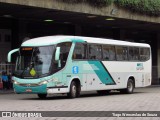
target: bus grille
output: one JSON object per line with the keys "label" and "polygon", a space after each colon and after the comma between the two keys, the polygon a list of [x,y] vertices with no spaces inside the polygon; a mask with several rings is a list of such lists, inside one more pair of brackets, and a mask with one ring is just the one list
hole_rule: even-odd
{"label": "bus grille", "polygon": [[20,83],[22,84],[18,84],[19,86],[30,87],[35,87],[40,85],[38,84],[24,84]]}

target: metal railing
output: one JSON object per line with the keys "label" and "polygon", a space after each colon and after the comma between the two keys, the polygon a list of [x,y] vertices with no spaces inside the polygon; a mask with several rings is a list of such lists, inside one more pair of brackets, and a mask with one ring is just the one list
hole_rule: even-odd
{"label": "metal railing", "polygon": [[8,76],[11,72],[12,74],[15,68],[15,64],[0,64],[0,84],[2,82],[1,77],[3,72],[6,72]]}

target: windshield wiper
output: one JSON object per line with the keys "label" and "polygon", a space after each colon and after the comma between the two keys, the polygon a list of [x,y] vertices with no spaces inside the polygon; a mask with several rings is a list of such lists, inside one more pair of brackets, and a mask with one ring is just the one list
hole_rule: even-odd
{"label": "windshield wiper", "polygon": [[25,68],[21,73],[20,76],[23,77],[24,72],[28,69]]}

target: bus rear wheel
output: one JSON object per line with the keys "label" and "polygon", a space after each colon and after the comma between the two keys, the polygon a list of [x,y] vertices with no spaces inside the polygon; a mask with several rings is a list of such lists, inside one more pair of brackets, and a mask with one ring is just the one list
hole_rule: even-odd
{"label": "bus rear wheel", "polygon": [[44,99],[47,97],[47,94],[37,94],[39,98]]}
{"label": "bus rear wheel", "polygon": [[127,83],[127,88],[125,89],[120,90],[121,93],[132,94],[134,90],[135,85],[134,87],[134,81],[131,79],[129,79]]}

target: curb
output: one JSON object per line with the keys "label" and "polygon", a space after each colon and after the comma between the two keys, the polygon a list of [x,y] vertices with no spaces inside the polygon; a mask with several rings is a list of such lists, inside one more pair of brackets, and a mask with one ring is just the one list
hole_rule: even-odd
{"label": "curb", "polygon": [[[153,85],[146,87],[147,88],[159,87],[160,87],[160,85]],[[144,88],[145,88],[145,87],[144,86]]]}
{"label": "curb", "polygon": [[0,89],[0,94],[13,94],[14,92],[14,90],[4,90]]}

